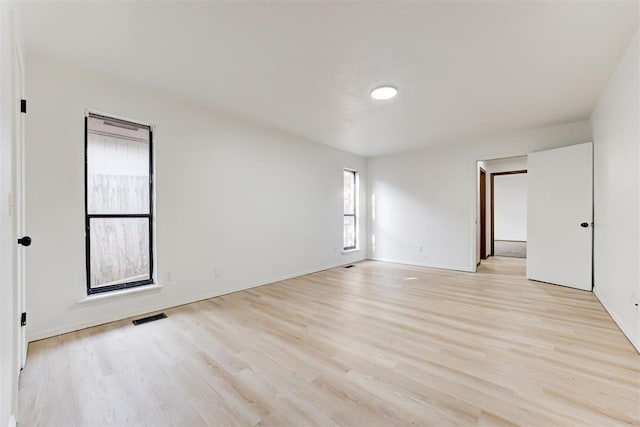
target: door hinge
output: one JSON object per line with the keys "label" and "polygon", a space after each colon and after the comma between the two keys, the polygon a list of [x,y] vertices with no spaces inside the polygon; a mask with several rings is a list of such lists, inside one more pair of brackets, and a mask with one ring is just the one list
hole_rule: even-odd
{"label": "door hinge", "polygon": [[26,317],[27,313],[26,312],[22,312],[24,313],[21,313],[21,326],[26,326]]}
{"label": "door hinge", "polygon": [[25,99],[21,99],[20,107],[21,109],[21,113],[26,113],[27,111],[27,101]]}

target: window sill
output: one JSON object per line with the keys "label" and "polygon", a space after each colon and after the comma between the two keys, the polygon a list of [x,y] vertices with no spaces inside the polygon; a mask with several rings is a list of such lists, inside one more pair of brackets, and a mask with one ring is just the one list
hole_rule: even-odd
{"label": "window sill", "polygon": [[134,294],[144,293],[151,292],[156,292],[160,290],[163,286],[158,284],[153,284],[151,285],[144,285],[132,288],[125,289],[107,292],[100,294],[94,294],[86,296],[78,300],[76,304],[83,304],[103,301]]}
{"label": "window sill", "polygon": [[360,248],[353,248],[355,249],[342,250],[342,254],[346,254],[360,251],[362,249]]}

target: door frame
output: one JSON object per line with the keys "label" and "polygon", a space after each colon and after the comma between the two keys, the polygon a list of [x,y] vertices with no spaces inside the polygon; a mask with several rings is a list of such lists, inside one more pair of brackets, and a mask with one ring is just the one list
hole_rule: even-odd
{"label": "door frame", "polygon": [[490,187],[491,191],[490,204],[490,218],[491,224],[490,247],[491,247],[490,256],[494,256],[495,250],[494,246],[495,238],[494,240],[495,230],[495,225],[494,220],[495,216],[494,211],[494,176],[506,175],[527,174],[526,168],[521,170],[517,170],[500,172],[490,173]]}
{"label": "door frame", "polygon": [[487,174],[486,170],[479,166],[480,173],[479,180],[479,192],[480,202],[479,200],[480,216],[479,220],[480,222],[480,261],[487,259],[486,242],[487,238],[486,234],[486,209],[487,211],[486,195],[487,185],[486,180]]}

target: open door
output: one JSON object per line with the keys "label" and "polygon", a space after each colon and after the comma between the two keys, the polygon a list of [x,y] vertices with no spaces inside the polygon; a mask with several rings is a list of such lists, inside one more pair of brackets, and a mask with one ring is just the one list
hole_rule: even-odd
{"label": "open door", "polygon": [[15,269],[17,309],[21,315],[21,322],[18,332],[18,361],[20,370],[26,365],[27,348],[26,329],[26,297],[25,274],[26,257],[25,248],[30,245],[31,238],[25,235],[25,166],[24,123],[26,108],[26,102],[21,101],[24,99],[23,64],[19,51],[16,46],[14,60],[15,78],[14,78],[16,103],[14,120],[15,125],[14,142],[14,205],[15,219],[14,226],[18,237],[15,255]]}
{"label": "open door", "polygon": [[0,213],[0,348],[2,362],[0,366],[1,387],[0,394],[0,422],[4,425],[16,425],[16,417],[18,406],[18,387],[20,370],[24,363],[26,344],[24,330],[20,321],[25,295],[23,262],[24,248],[18,244],[19,233],[24,225],[24,160],[21,104],[23,84],[23,66],[17,62],[21,59],[21,49],[16,28],[17,24],[14,6],[0,2],[0,197],[2,206]]}
{"label": "open door", "polygon": [[527,278],[531,279],[590,291],[592,287],[592,248],[593,194],[592,143],[586,143],[534,153],[528,155],[528,210],[527,229],[528,243],[527,266]]}

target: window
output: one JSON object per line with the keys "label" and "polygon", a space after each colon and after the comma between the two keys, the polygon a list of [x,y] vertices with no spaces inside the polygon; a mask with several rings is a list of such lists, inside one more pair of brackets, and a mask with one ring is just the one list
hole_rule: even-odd
{"label": "window", "polygon": [[358,172],[346,169],[343,171],[344,189],[344,215],[343,238],[343,246],[344,250],[351,250],[357,248],[357,230],[358,226],[357,209]]}
{"label": "window", "polygon": [[152,127],[114,118],[90,113],[85,119],[85,209],[87,292],[91,294],[153,283],[152,176]]}

